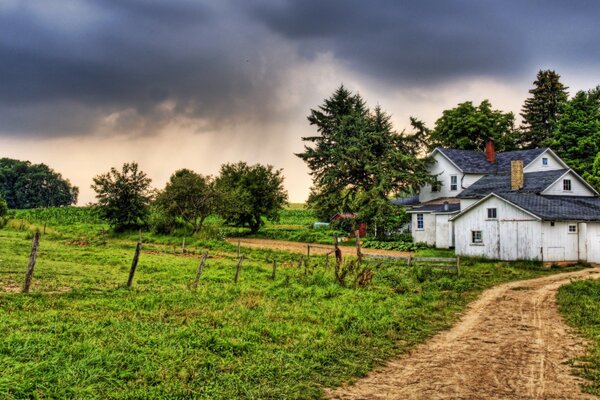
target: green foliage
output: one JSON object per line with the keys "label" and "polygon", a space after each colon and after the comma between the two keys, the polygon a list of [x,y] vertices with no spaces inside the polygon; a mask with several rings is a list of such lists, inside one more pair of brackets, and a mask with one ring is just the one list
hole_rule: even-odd
{"label": "green foliage", "polygon": [[[448,327],[480,291],[496,283],[545,275],[556,272],[506,263],[464,261],[461,277],[449,271],[404,267],[396,263],[365,262],[362,267],[372,268],[373,278],[364,285],[354,284],[357,275],[348,275],[345,289],[337,283],[332,266],[327,268],[322,257],[312,256],[308,268],[297,269],[298,255],[274,251],[242,249],[245,259],[238,285],[232,283],[236,262],[236,248],[220,240],[190,242],[187,255],[180,252],[181,238],[145,234],[143,249],[132,290],[123,289],[138,233],[100,234],[106,225],[87,225],[96,218],[90,209],[64,208],[51,214],[57,234],[43,236],[31,295],[13,293],[19,290],[30,247],[29,233],[14,229],[0,230],[0,331],[4,335],[0,345],[0,398],[139,399],[321,398],[323,388],[334,387],[363,374]],[[198,255],[206,249],[211,251],[197,292],[188,289],[197,269]],[[303,225],[310,218],[301,210],[287,210],[290,220]],[[49,215],[33,210],[19,213],[19,217],[32,218],[31,223],[46,220]],[[271,279],[271,259],[279,260],[276,280]]]}
{"label": "green foliage", "polygon": [[2,157],[0,161],[0,196],[4,197],[10,209],[22,209],[64,206],[76,203],[79,189],[66,180],[58,173],[54,171],[44,164],[33,164],[28,161],[21,161]]}
{"label": "green foliage", "polygon": [[8,208],[7,202],[0,196],[0,228],[2,228],[6,223],[7,222]]}
{"label": "green foliage", "polygon": [[567,88],[560,81],[560,75],[551,70],[540,70],[534,83],[534,88],[529,91],[532,96],[525,100],[521,114],[523,118],[523,123],[521,127],[522,133],[519,139],[520,148],[533,148],[543,146],[546,142],[554,133],[565,103],[567,102],[568,95]]}
{"label": "green foliage", "polygon": [[600,395],[600,307],[597,306],[600,302],[600,281],[596,280],[587,280],[575,282],[560,288],[557,297],[558,304],[563,315],[569,324],[577,328],[583,336],[589,340],[589,346],[586,354],[578,360],[578,364],[583,364],[585,368],[577,368],[577,374],[589,379],[588,383],[583,385],[584,390],[589,393],[596,395]]}
{"label": "green foliage", "polygon": [[94,183],[91,187],[96,191],[96,197],[98,201],[97,208],[101,216],[117,231],[122,231],[146,226],[149,213],[152,192],[150,187],[151,179],[147,177],[145,173],[139,170],[136,162],[124,164],[121,171],[113,168],[107,173],[99,175],[93,178]]}
{"label": "green foliage", "polygon": [[596,188],[596,190],[600,191],[600,151],[596,156],[592,167],[591,172],[587,171],[584,172],[583,177],[586,181]]}
{"label": "green foliage", "polygon": [[570,100],[564,106],[555,130],[547,143],[565,162],[579,174],[591,171],[596,157],[600,150],[600,86],[588,91],[580,91]]}
{"label": "green foliage", "polygon": [[219,213],[228,224],[241,227],[246,226],[250,228],[251,232],[257,232],[264,223],[263,217],[272,221],[277,220],[280,213],[287,201],[287,193],[283,187],[283,179],[282,170],[274,170],[272,166],[258,164],[250,166],[243,162],[233,164],[224,164],[221,168],[220,175],[215,182],[215,187],[219,194]]}
{"label": "green foliage", "polygon": [[156,207],[165,215],[157,221],[161,229],[166,229],[165,222],[180,219],[192,228],[192,235],[198,232],[201,228],[206,218],[215,211],[218,202],[218,198],[213,179],[209,176],[203,176],[187,169],[182,169],[175,172],[171,177],[164,190],[157,195],[156,200]]}
{"label": "green foliage", "polygon": [[494,139],[496,150],[501,151],[515,150],[516,146],[516,135],[514,127],[514,114],[492,109],[492,104],[487,100],[483,100],[479,106],[475,106],[469,101],[459,104],[454,108],[443,112],[442,117],[437,120],[434,128],[430,133],[430,149],[440,146],[458,149],[473,150],[483,150],[487,139]]}
{"label": "green foliage", "polygon": [[419,149],[422,138],[419,133],[402,135],[394,132],[389,116],[378,106],[372,111],[368,109],[362,97],[341,86],[317,109],[312,109],[308,119],[311,125],[315,125],[319,135],[301,138],[306,144],[302,153],[297,154],[310,168],[313,181],[313,186],[309,200],[309,205],[320,219],[327,221],[338,212],[358,212],[362,222],[378,221],[390,214],[377,212],[388,200],[388,195],[417,187],[431,180],[425,169],[431,160],[420,158]]}

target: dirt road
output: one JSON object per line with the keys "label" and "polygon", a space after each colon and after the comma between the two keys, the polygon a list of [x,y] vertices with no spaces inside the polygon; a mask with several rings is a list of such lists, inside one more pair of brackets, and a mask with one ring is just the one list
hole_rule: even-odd
{"label": "dirt road", "polygon": [[597,398],[581,393],[579,386],[582,381],[572,375],[571,367],[564,362],[582,353],[585,343],[574,335],[565,324],[558,311],[555,299],[555,295],[558,288],[574,279],[600,278],[600,267],[591,269],[506,284],[487,290],[469,308],[458,323],[450,330],[440,334],[406,354],[351,385],[326,393],[333,399],[567,399],[571,400]]}
{"label": "dirt road", "polygon": [[[229,238],[231,239],[226,239],[229,243],[237,245],[239,239],[241,247],[260,248],[292,252],[302,254],[307,254],[307,243],[278,240],[247,238]],[[407,256],[414,253],[410,252],[361,248],[362,254],[377,254],[401,256]],[[329,252],[333,249],[333,245],[310,244],[311,246],[311,254],[325,254]],[[340,246],[343,255],[356,255],[356,249],[352,246]]]}

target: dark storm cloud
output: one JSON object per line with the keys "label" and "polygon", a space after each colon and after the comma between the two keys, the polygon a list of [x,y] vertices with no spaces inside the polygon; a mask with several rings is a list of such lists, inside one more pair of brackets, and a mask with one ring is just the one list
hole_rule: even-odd
{"label": "dark storm cloud", "polygon": [[[150,1],[136,0],[104,1],[62,0],[38,2],[32,1],[0,0],[0,135],[21,134],[46,135],[84,134],[92,131],[112,116],[115,130],[150,133],[174,117],[201,118],[205,123],[216,125],[250,119],[267,120],[273,116],[275,92],[286,83],[286,71],[300,60],[313,60],[320,53],[330,53],[351,70],[389,85],[408,86],[433,85],[468,76],[514,77],[537,63],[573,61],[583,63],[595,62],[599,57],[597,20],[600,4],[592,1],[570,2],[421,1],[417,2],[317,0],[234,2],[202,2],[194,0]],[[172,107],[164,109],[164,102],[172,102]]]}

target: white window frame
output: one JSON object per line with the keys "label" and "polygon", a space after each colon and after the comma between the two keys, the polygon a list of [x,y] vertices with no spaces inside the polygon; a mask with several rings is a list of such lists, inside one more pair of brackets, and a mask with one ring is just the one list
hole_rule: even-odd
{"label": "white window frame", "polygon": [[547,157],[543,157],[542,160],[542,165],[544,166],[548,166],[549,164],[549,159]]}
{"label": "white window frame", "polygon": [[[572,183],[571,179],[563,179],[563,191],[567,192],[571,192],[572,190]],[[567,187],[568,185],[568,189]]]}
{"label": "white window frame", "polygon": [[[416,214],[416,230],[424,230],[424,214]],[[418,226],[421,225],[420,227]]]}
{"label": "white window frame", "polygon": [[[490,220],[496,220],[497,218],[497,208],[493,207],[491,208],[487,208],[487,219]],[[493,209],[493,216],[490,216],[490,213]]]}
{"label": "white window frame", "polygon": [[[458,176],[456,175],[450,175],[450,191],[457,191],[458,189]],[[454,179],[454,183],[453,181]]]}
{"label": "white window frame", "polygon": [[472,230],[471,233],[471,244],[474,245],[483,245],[483,238],[482,231],[480,230]]}
{"label": "white window frame", "polygon": [[568,227],[568,233],[571,234],[576,234],[577,232],[577,225],[575,224],[569,224]]}

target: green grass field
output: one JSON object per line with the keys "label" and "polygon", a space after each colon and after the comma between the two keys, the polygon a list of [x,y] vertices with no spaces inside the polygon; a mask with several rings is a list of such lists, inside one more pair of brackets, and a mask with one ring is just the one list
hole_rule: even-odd
{"label": "green grass field", "polygon": [[[180,238],[147,235],[132,290],[124,287],[138,234],[113,235],[106,226],[80,210],[64,209],[51,220],[25,211],[0,231],[0,361],[0,398],[151,399],[230,398],[291,399],[321,398],[323,388],[339,386],[342,382],[361,376],[390,357],[403,352],[451,324],[469,301],[485,288],[501,282],[554,273],[530,263],[510,264],[464,260],[460,277],[450,271],[403,267],[395,264],[371,265],[375,276],[367,286],[341,286],[336,282],[332,268],[327,268],[318,257],[312,257],[308,269],[298,267],[297,256],[281,252],[243,249],[245,259],[238,285],[233,284],[237,250],[222,240],[196,238],[188,242],[186,255],[181,253]],[[43,235],[31,294],[20,294],[33,230],[42,227],[42,221],[47,221],[47,235]],[[207,248],[211,254],[197,292],[190,290],[199,256]],[[272,258],[280,262],[276,280],[270,279]]]}
{"label": "green grass field", "polygon": [[557,299],[560,309],[568,323],[572,326],[578,329],[580,333],[590,341],[590,345],[585,356],[575,362],[579,374],[584,377],[590,380],[590,384],[584,386],[585,391],[600,396],[600,281],[596,280],[588,280],[573,283],[560,288],[558,294]]}

